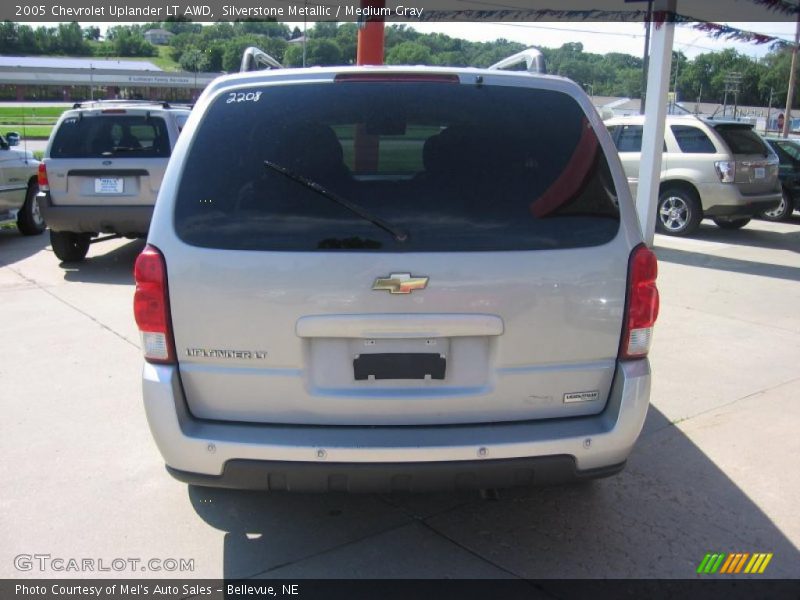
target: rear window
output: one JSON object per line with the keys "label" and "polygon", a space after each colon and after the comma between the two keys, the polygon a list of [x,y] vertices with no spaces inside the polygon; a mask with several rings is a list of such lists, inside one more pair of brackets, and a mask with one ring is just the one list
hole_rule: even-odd
{"label": "rear window", "polygon": [[786,141],[774,142],[770,145],[778,152],[780,158],[783,159],[780,152],[783,152],[786,156],[787,160],[781,160],[781,162],[792,163],[800,160],[800,147],[793,143]]}
{"label": "rear window", "polygon": [[766,156],[770,153],[764,141],[749,126],[729,125],[718,125],[714,128],[721,136],[733,154],[750,155],[756,154]]}
{"label": "rear window", "polygon": [[671,128],[673,134],[680,149],[684,153],[706,153],[713,154],[717,152],[713,143],[703,131],[697,127],[680,125],[672,125]]}
{"label": "rear window", "polygon": [[69,117],[63,121],[56,132],[50,151],[50,158],[96,158],[112,156],[116,158],[170,157],[170,145],[166,125],[163,119],[159,117],[111,114],[93,116],[87,115]]}
{"label": "rear window", "polygon": [[[189,244],[212,248],[291,251],[346,250],[397,252],[522,250],[590,246],[611,241],[619,227],[618,207],[608,163],[580,106],[567,95],[551,91],[432,82],[347,82],[256,87],[218,97],[203,116],[186,159],[176,200],[175,225],[179,237]],[[351,210],[297,182],[296,177],[323,187],[355,210]],[[407,237],[403,241],[368,220],[379,221]],[[265,165],[265,160],[290,173],[293,178]]]}

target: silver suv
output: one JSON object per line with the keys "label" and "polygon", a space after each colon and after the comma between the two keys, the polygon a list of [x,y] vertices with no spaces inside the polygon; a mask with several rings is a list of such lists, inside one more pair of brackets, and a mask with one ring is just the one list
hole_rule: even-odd
{"label": "silver suv", "polygon": [[39,174],[39,202],[49,225],[52,248],[57,257],[64,262],[81,261],[86,255],[93,237],[103,233],[134,238],[146,236],[155,202],[172,149],[190,112],[185,106],[172,106],[167,103],[140,101],[103,101],[75,104],[73,108],[64,112],[55,126],[44,155],[43,166]]}
{"label": "silver suv", "polygon": [[285,490],[414,490],[471,487],[487,488],[606,476],[621,470],[640,432],[649,405],[650,371],[647,355],[658,308],[655,256],[643,243],[633,203],[613,142],[587,96],[575,83],[561,78],[491,70],[412,67],[362,67],[271,71],[226,76],[213,82],[198,101],[166,172],[146,246],[136,263],[134,311],[144,350],[143,397],[150,428],[171,473],[180,480],[200,485]]}
{"label": "silver suv", "polygon": [[[666,121],[656,226],[659,232],[679,236],[689,235],[696,231],[703,218],[712,218],[715,224],[724,229],[737,229],[746,225],[751,217],[778,206],[782,198],[778,170],[778,156],[753,130],[752,125],[740,122],[706,120],[692,116],[669,115]],[[634,196],[637,189],[644,116],[613,118],[605,121],[616,144]]]}

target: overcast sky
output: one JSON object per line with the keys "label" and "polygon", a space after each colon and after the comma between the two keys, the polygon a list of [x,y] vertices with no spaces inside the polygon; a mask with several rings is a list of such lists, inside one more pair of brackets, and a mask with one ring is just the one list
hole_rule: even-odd
{"label": "overcast sky", "polygon": [[[526,44],[550,47],[559,47],[566,42],[582,42],[585,51],[594,53],[621,52],[639,56],[643,53],[644,28],[642,24],[627,23],[593,22],[455,23],[430,22],[409,25],[422,32],[439,32],[473,41],[492,41],[500,37]],[[704,33],[685,25],[676,27],[675,40],[675,49],[683,51],[690,59],[701,53],[720,50],[731,47],[752,57],[761,57],[769,51],[769,45],[760,46],[750,43],[732,42],[725,40],[715,40]],[[791,22],[756,22],[752,23],[728,23],[733,27],[771,35],[777,35],[786,40],[793,40],[795,24]],[[82,26],[97,25],[104,31],[109,26],[126,23],[81,23]],[[55,26],[57,23],[26,23],[33,26]],[[288,23],[289,27],[302,26],[302,23]]]}

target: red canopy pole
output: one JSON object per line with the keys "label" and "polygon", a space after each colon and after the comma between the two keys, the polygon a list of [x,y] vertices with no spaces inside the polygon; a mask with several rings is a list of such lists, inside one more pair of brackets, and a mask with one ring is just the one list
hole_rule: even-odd
{"label": "red canopy pole", "polygon": [[[382,65],[384,60],[384,20],[382,16],[373,17],[368,15],[359,25],[357,49],[357,65]],[[354,138],[354,167],[356,172],[374,172],[378,170],[379,146],[379,140],[378,136],[367,133],[365,126],[361,124],[356,127]],[[379,14],[385,6],[385,0],[361,0],[361,9],[367,9],[373,14]]]}
{"label": "red canopy pole", "polygon": [[[384,18],[380,16],[368,16],[360,24],[358,33],[357,56],[357,65],[382,65],[384,60]],[[361,0],[361,8],[366,9],[379,14],[385,6],[385,0]]]}

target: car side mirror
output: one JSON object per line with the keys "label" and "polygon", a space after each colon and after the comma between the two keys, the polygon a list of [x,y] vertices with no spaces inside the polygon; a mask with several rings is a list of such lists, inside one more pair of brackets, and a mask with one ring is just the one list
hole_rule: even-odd
{"label": "car side mirror", "polygon": [[16,132],[8,132],[5,137],[7,142],[10,147],[18,146],[20,142],[20,134]]}

